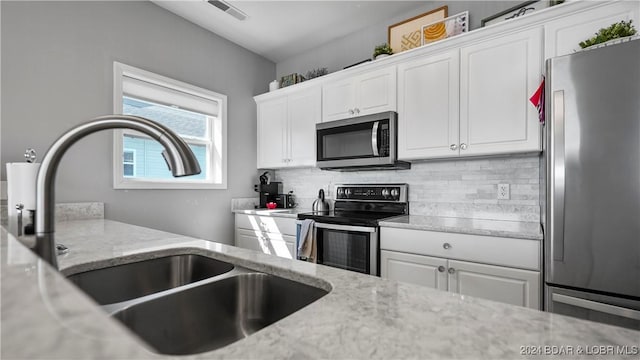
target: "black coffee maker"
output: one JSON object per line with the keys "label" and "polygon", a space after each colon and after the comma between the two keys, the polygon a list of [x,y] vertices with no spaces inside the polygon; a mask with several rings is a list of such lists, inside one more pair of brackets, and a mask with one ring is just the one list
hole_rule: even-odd
{"label": "black coffee maker", "polygon": [[267,206],[266,204],[270,202],[277,202],[279,197],[282,192],[282,182],[273,182],[266,184],[259,184],[259,204],[260,208],[266,208]]}
{"label": "black coffee maker", "polygon": [[282,192],[283,187],[281,182],[269,182],[268,171],[265,171],[259,178],[260,184],[256,186],[256,189],[259,193],[259,208],[267,208],[267,203],[272,202],[278,202],[280,195]]}

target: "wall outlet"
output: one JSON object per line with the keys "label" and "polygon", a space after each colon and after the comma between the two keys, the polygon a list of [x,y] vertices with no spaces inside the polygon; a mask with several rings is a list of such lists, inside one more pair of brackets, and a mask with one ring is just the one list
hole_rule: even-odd
{"label": "wall outlet", "polygon": [[510,198],[510,185],[508,184],[498,184],[497,189],[497,199],[502,200],[509,200]]}

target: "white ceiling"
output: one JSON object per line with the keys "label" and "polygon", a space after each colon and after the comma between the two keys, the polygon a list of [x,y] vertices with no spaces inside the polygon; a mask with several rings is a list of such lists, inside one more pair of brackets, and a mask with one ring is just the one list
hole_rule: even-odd
{"label": "white ceiling", "polygon": [[417,8],[424,5],[424,1],[281,1],[264,0],[260,1],[237,0],[227,2],[248,15],[247,20],[241,21],[211,5],[205,0],[150,0],[156,4],[188,20],[276,63],[317,46],[390,18]]}

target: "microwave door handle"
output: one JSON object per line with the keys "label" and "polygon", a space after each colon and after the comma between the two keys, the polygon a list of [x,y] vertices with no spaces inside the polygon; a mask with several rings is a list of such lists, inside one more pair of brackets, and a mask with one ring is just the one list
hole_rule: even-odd
{"label": "microwave door handle", "polygon": [[371,138],[373,154],[376,158],[377,157],[379,156],[378,143],[377,138],[378,140],[378,135],[379,121],[375,121],[372,128]]}

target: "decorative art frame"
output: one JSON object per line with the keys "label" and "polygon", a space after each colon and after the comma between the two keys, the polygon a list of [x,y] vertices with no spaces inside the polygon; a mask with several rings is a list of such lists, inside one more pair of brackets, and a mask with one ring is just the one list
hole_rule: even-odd
{"label": "decorative art frame", "polygon": [[483,27],[518,17],[546,8],[562,3],[565,0],[534,0],[524,2],[516,6],[488,17],[482,20],[481,21],[481,26]]}
{"label": "decorative art frame", "polygon": [[395,53],[399,53],[422,45],[422,26],[436,22],[445,19],[448,15],[448,6],[445,5],[441,7],[419,15],[414,17],[392,25],[388,27],[388,43]]}
{"label": "decorative art frame", "polygon": [[469,31],[469,12],[465,11],[427,25],[423,25],[421,29],[422,45],[458,35]]}

